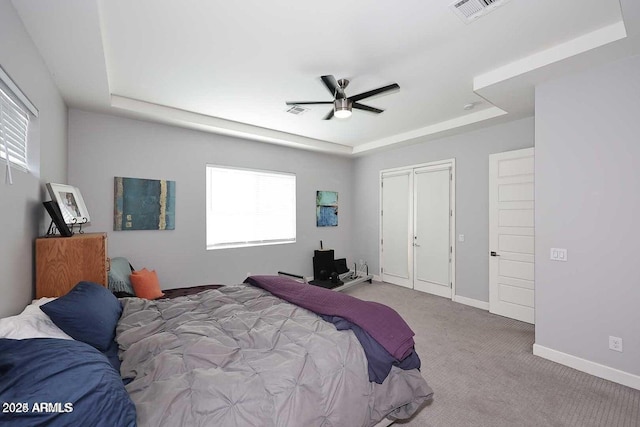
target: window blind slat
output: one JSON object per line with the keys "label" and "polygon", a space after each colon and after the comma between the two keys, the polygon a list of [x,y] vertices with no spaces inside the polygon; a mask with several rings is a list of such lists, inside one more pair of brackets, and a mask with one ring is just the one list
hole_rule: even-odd
{"label": "window blind slat", "polygon": [[4,124],[4,131],[13,138],[24,140],[24,137],[27,133],[27,129],[20,129],[9,125],[8,126],[6,122]]}
{"label": "window blind slat", "polygon": [[18,133],[9,128],[5,127],[4,132],[5,137],[8,143],[13,143],[13,145],[20,146],[24,148],[25,144],[24,141],[26,138],[26,132]]}
{"label": "window blind slat", "polygon": [[24,147],[25,145],[25,140],[26,132],[17,133],[12,130],[5,127],[4,130],[4,135],[8,142],[12,142],[15,145]]}
{"label": "window blind slat", "polygon": [[[19,156],[14,156],[10,151],[9,156],[9,161],[18,166],[22,168],[27,168],[27,164],[25,160]],[[4,152],[3,154],[2,152],[3,156],[4,158]]]}
{"label": "window blind slat", "polygon": [[10,114],[6,112],[6,106],[3,106],[3,120],[5,120],[5,123],[11,124],[11,126],[17,129],[26,129],[28,126],[28,120],[23,117],[15,115]]}
{"label": "window blind slat", "polygon": [[16,149],[25,150],[26,146],[24,142],[26,138],[26,132],[21,135],[17,134],[6,128],[4,130],[4,139],[6,140],[7,144],[12,146],[16,148]]}
{"label": "window blind slat", "polygon": [[10,144],[7,144],[7,150],[8,150],[13,153],[14,156],[17,157],[22,157],[22,153],[24,152],[24,149],[20,147],[16,147]]}
{"label": "window blind slat", "polygon": [[7,144],[7,150],[8,150],[13,153],[14,156],[17,157],[23,157],[22,154],[23,150],[21,148],[17,148],[11,145]]}
{"label": "window blind slat", "polygon": [[13,106],[9,105],[10,104],[3,103],[2,108],[3,106],[4,113],[13,121],[22,126],[26,126],[28,122],[28,117],[23,113],[19,111],[12,110]]}

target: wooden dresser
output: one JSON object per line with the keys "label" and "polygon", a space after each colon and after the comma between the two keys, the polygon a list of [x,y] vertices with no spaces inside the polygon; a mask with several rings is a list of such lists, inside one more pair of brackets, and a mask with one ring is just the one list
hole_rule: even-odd
{"label": "wooden dresser", "polygon": [[64,295],[80,281],[91,281],[107,287],[108,279],[109,260],[107,256],[107,233],[86,233],[84,234],[76,234],[70,237],[47,237],[37,238],[35,245],[36,275],[36,298],[47,297],[55,297]]}

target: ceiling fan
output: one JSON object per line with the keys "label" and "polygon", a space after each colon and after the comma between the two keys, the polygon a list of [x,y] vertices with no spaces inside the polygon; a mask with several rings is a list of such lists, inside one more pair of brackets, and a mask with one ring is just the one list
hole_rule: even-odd
{"label": "ceiling fan", "polygon": [[320,76],[324,84],[335,99],[332,101],[316,101],[286,102],[287,105],[329,104],[333,104],[333,109],[323,118],[328,121],[334,117],[341,118],[347,118],[351,116],[352,112],[352,108],[366,111],[378,114],[383,112],[384,110],[362,104],[359,101],[370,97],[388,92],[399,90],[399,85],[395,83],[365,92],[353,96],[347,97],[345,90],[349,83],[349,80],[343,79],[336,80],[333,75]]}

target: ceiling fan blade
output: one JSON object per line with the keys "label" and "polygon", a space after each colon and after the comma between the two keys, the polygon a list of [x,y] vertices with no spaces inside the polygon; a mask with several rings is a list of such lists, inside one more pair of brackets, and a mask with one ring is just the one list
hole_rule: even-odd
{"label": "ceiling fan blade", "polygon": [[387,92],[398,90],[401,88],[398,84],[394,83],[394,84],[389,85],[375,89],[356,95],[347,98],[354,102],[356,102],[363,99],[377,95]]}
{"label": "ceiling fan blade", "polygon": [[329,120],[333,118],[334,114],[334,109],[330,109],[332,110],[322,119],[325,120]]}
{"label": "ceiling fan blade", "polygon": [[313,102],[305,101],[303,102],[286,102],[286,105],[300,105],[319,104],[333,104],[333,101],[319,101]]}
{"label": "ceiling fan blade", "polygon": [[352,108],[366,111],[379,114],[383,112],[384,110],[354,102],[352,105]]}
{"label": "ceiling fan blade", "polygon": [[343,93],[338,87],[337,81],[333,75],[323,75],[325,76],[321,76],[321,78],[323,82],[332,96],[333,97],[335,98],[337,93]]}

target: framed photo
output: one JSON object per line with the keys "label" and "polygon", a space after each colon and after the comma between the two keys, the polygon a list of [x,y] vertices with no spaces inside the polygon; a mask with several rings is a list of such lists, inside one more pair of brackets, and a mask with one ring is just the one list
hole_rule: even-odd
{"label": "framed photo", "polygon": [[69,225],[80,224],[86,224],[90,222],[90,217],[82,196],[78,188],[69,185],[53,183],[47,183],[46,185],[49,193],[53,201],[57,202],[63,217],[65,223]]}

